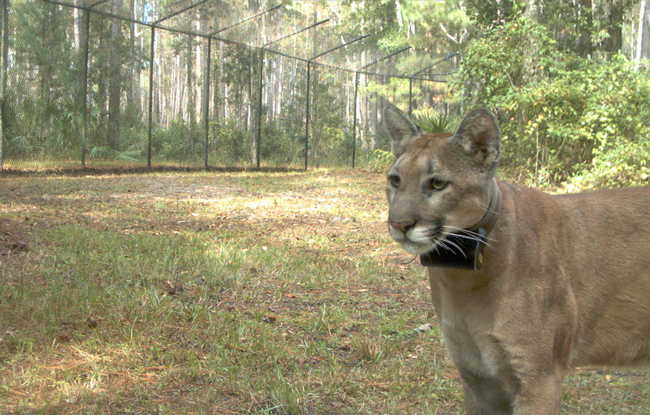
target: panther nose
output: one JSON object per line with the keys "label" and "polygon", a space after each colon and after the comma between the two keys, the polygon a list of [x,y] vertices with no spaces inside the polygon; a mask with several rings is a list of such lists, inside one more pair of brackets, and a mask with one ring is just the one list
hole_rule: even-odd
{"label": "panther nose", "polygon": [[405,233],[409,230],[415,226],[415,221],[396,221],[390,220],[389,222],[392,227],[404,233]]}

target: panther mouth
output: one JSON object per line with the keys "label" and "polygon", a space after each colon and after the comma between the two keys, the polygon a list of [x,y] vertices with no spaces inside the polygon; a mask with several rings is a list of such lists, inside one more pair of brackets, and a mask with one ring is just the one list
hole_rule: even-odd
{"label": "panther mouth", "polygon": [[457,255],[462,257],[466,256],[467,249],[471,250],[476,241],[482,241],[482,236],[473,230],[457,228],[447,228],[440,223],[428,229],[415,229],[402,232],[391,229],[391,233],[394,239],[399,242],[403,249],[408,252],[415,255],[423,255],[432,253],[436,253],[442,255]]}
{"label": "panther mouth", "polygon": [[394,240],[399,243],[406,252],[416,255],[421,255],[432,250],[436,249],[439,243],[445,239],[445,233],[441,226],[435,226],[430,228],[422,226],[415,226],[406,230],[402,230],[398,229],[393,226],[389,226],[390,233]]}

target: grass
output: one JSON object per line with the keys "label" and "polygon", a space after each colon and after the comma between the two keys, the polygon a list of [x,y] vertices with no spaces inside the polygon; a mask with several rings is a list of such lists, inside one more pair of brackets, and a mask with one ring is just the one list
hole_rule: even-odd
{"label": "grass", "polygon": [[[385,211],[383,176],[359,171],[313,171],[305,173],[172,173],[120,176],[0,178],[0,413],[54,413],[331,414],[461,414],[462,396],[455,369],[445,353],[429,302],[429,292],[422,268],[390,241],[384,226]],[[612,413],[648,414],[649,378],[645,374],[579,370],[566,382],[565,413],[601,414]],[[434,328],[420,333],[415,328],[430,322]]]}

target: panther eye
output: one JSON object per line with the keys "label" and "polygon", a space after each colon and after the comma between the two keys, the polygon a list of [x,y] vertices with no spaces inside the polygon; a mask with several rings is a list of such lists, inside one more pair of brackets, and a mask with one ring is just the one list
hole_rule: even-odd
{"label": "panther eye", "polygon": [[388,178],[389,183],[392,187],[397,188],[400,186],[401,182],[401,178],[397,175],[389,175]]}
{"label": "panther eye", "polygon": [[438,177],[435,177],[430,180],[429,185],[429,190],[436,191],[440,191],[447,187],[448,183],[450,182],[445,181]]}

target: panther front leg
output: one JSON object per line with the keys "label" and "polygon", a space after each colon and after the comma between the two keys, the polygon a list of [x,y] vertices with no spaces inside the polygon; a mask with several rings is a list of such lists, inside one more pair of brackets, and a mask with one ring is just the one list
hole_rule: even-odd
{"label": "panther front leg", "polygon": [[514,396],[512,392],[507,391],[503,382],[496,378],[486,378],[481,376],[477,376],[461,370],[461,378],[463,383],[465,411],[467,415],[486,415],[490,414],[501,415],[512,415],[514,406]]}
{"label": "panther front leg", "polygon": [[554,370],[545,368],[539,372],[537,377],[533,379],[518,379],[511,383],[502,379],[515,379],[512,375],[501,374],[495,377],[483,377],[471,374],[461,369],[461,377],[463,382],[465,411],[467,415],[556,415],[560,413],[561,393],[561,388],[565,370],[558,368]]}
{"label": "panther front leg", "polygon": [[553,357],[553,342],[538,342],[531,345],[530,336],[526,342],[521,341],[507,342],[503,337],[492,334],[475,335],[478,331],[467,325],[457,325],[452,328],[443,324],[446,344],[449,349],[452,359],[457,367],[463,384],[465,412],[469,415],[555,415],[560,414],[561,388],[567,365],[563,355]]}
{"label": "panther front leg", "polygon": [[466,374],[462,375],[464,394],[464,402],[466,415],[556,415],[560,413],[561,393],[561,388],[563,377],[563,370],[553,374],[548,374],[535,379],[524,381],[517,390],[512,390],[515,385],[507,385],[498,378],[483,378]]}
{"label": "panther front leg", "polygon": [[544,368],[543,372],[533,379],[527,380],[521,390],[517,395],[514,402],[514,415],[560,415],[561,399],[562,394],[561,389],[565,373],[565,369],[558,367],[555,368]]}

